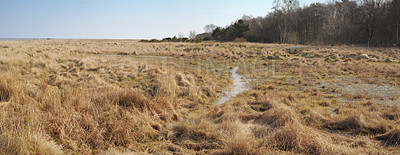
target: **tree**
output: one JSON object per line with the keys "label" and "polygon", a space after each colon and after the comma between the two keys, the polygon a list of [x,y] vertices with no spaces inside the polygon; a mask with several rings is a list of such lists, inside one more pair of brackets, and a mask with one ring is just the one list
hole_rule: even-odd
{"label": "tree", "polygon": [[294,12],[299,8],[299,4],[298,0],[274,0],[273,2],[274,4],[274,8],[273,6],[275,20],[277,21],[277,25],[279,30],[279,39],[281,43],[284,42],[286,42],[288,37],[288,28],[291,23],[291,17],[293,13]]}
{"label": "tree", "polygon": [[297,41],[302,44],[303,44],[320,41],[321,37],[320,38],[322,32],[321,29],[323,21],[323,10],[324,12],[322,5],[319,3],[313,3],[315,4],[311,4],[307,7],[300,9],[296,12],[295,17],[296,28],[295,30],[297,34]]}
{"label": "tree", "polygon": [[216,27],[212,32],[211,36],[214,38],[216,39],[214,40],[222,41],[223,37],[222,28],[220,27]]}
{"label": "tree", "polygon": [[175,35],[171,40],[171,41],[176,42],[178,41],[178,39]]}
{"label": "tree", "polygon": [[342,2],[338,2],[334,1],[325,7],[324,16],[323,26],[323,31],[325,36],[324,39],[328,42],[335,42],[347,44],[352,43],[358,42],[359,38],[357,38],[357,29],[360,24],[357,16],[361,13],[357,13],[361,9],[357,9],[357,3],[352,1],[346,0],[342,0]]}
{"label": "tree", "polygon": [[399,35],[400,17],[400,0],[394,0],[390,3],[390,7],[389,12],[390,12],[388,16],[389,16],[389,21],[393,21],[391,25],[392,25],[392,31],[393,29],[395,33],[394,33],[396,37],[395,38],[395,42],[399,47],[400,45]]}
{"label": "tree", "polygon": [[315,3],[308,6],[300,7],[298,0],[274,0],[273,12],[269,13],[264,17],[257,17],[245,16],[225,28],[217,27],[212,31],[211,35],[218,41],[231,41],[236,38],[243,37],[248,41],[255,42],[280,42],[308,44],[309,43],[322,43],[329,44],[333,43],[350,44],[382,45],[396,44],[400,45],[400,0],[328,0],[330,3]]}
{"label": "tree", "polygon": [[362,24],[363,22],[365,32],[367,36],[367,44],[369,48],[370,46],[375,33],[376,27],[378,23],[378,21],[381,17],[381,15],[380,8],[383,1],[384,0],[365,0],[363,1],[363,5],[361,8],[362,20]]}
{"label": "tree", "polygon": [[204,28],[205,33],[210,33],[211,34],[217,27],[217,26],[213,24],[208,24],[210,25],[206,25]]}
{"label": "tree", "polygon": [[234,23],[233,27],[232,25],[233,28],[233,35],[235,38],[233,39],[237,38],[241,38],[244,37],[244,33],[248,31],[249,31],[249,25],[244,23],[244,20],[241,19]]}
{"label": "tree", "polygon": [[190,32],[189,30],[189,39],[194,39],[196,37],[196,33],[195,30],[191,30]]}
{"label": "tree", "polygon": [[274,5],[273,9],[276,10],[280,10],[285,14],[286,14],[296,11],[299,7],[299,1],[297,0],[275,0],[273,1]]}
{"label": "tree", "polygon": [[264,35],[265,37],[264,33],[263,20],[265,20],[261,17],[257,17],[257,18],[244,19],[245,23],[247,23],[249,26],[249,31],[248,31],[244,34],[244,38],[246,38],[246,40],[253,42],[261,42],[265,41],[263,39]]}
{"label": "tree", "polygon": [[223,29],[222,32],[222,41],[232,41],[237,38],[236,37],[235,35],[233,26],[231,26],[233,25],[229,26]]}
{"label": "tree", "polygon": [[184,38],[184,34],[182,33],[178,33],[178,38]]}

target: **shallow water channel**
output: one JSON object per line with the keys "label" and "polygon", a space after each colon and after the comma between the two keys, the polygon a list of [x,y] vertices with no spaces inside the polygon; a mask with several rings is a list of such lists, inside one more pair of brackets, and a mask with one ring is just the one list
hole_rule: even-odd
{"label": "shallow water channel", "polygon": [[222,92],[216,102],[218,104],[222,104],[238,94],[249,89],[246,85],[247,81],[246,83],[247,80],[242,79],[242,74],[241,76],[238,72],[237,74],[238,67],[236,67],[230,70],[231,76],[230,76],[233,81],[233,85],[229,88],[223,93]]}
{"label": "shallow water channel", "polygon": [[[223,91],[225,92],[220,93],[218,98],[216,102],[218,104],[222,104],[226,102],[238,94],[249,89],[246,85],[249,80],[250,79],[244,79],[237,71],[239,67],[233,67],[235,68],[229,70],[230,74],[230,79],[234,80],[233,81],[233,85],[228,88]],[[181,59],[169,56],[159,56],[142,55],[138,56],[130,56],[133,58],[144,61],[156,62],[175,61],[200,61],[198,60],[189,60]],[[113,56],[120,57],[118,56],[124,57],[128,55],[110,54],[106,54],[103,56]],[[201,66],[196,66],[199,67],[203,67]],[[215,69],[210,69],[213,70]]]}

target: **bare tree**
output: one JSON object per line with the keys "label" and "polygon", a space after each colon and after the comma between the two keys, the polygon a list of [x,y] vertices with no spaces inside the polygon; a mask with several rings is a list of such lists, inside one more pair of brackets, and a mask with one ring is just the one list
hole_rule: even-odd
{"label": "bare tree", "polygon": [[299,1],[297,0],[274,0],[273,3],[274,4],[273,9],[275,10],[279,10],[284,11],[282,12],[286,14],[289,13],[296,11],[299,7]]}
{"label": "bare tree", "polygon": [[[400,46],[400,0],[326,0],[328,3],[315,3],[308,6],[299,7],[299,0],[274,0],[272,11],[264,17],[259,17],[243,16],[242,19],[244,24],[248,25],[249,30],[241,35],[229,35],[236,33],[237,27],[234,22],[229,26],[225,28],[218,28],[211,34],[216,40],[228,41],[232,40],[236,37],[241,36],[247,40],[253,42],[276,42],[299,43],[303,44],[312,43],[323,43],[328,44],[332,43],[347,44],[364,44],[370,46],[396,44]],[[204,28],[208,32],[214,28],[211,24]]]}
{"label": "bare tree", "polygon": [[275,17],[278,25],[280,42],[286,42],[288,37],[288,33],[287,31],[289,24],[290,26],[291,18],[291,14],[296,11],[299,7],[299,1],[297,0],[274,0],[273,3],[274,5],[273,9],[275,12]]}
{"label": "bare tree", "polygon": [[217,26],[213,24],[208,24],[210,25],[206,25],[204,28],[205,33],[210,33],[210,35],[213,31],[213,30],[217,28]]}
{"label": "bare tree", "polygon": [[178,33],[178,38],[184,38],[184,34],[182,33]]}
{"label": "bare tree", "polygon": [[368,36],[368,42],[367,40],[368,48],[369,48],[371,44],[371,42],[374,36],[376,27],[378,23],[377,21],[378,21],[381,15],[380,11],[380,7],[383,2],[383,0],[365,0],[363,1],[362,14],[363,16],[362,21],[365,26],[365,30]]}
{"label": "bare tree", "polygon": [[390,19],[388,19],[394,23],[392,24],[395,32],[395,41],[397,45],[400,45],[399,34],[400,18],[400,0],[393,0],[391,3],[390,9],[389,12]]}
{"label": "bare tree", "polygon": [[189,39],[194,39],[196,37],[196,33],[195,30],[191,30],[190,32],[189,30]]}
{"label": "bare tree", "polygon": [[359,26],[356,24],[358,13],[355,13],[357,6],[356,2],[351,1],[347,0],[342,0],[342,2],[339,2],[333,1],[326,6],[324,10],[325,12],[324,16],[325,20],[323,24],[324,36],[325,40],[332,43],[337,42],[344,43],[348,43],[352,42],[355,36],[353,32],[355,26]]}

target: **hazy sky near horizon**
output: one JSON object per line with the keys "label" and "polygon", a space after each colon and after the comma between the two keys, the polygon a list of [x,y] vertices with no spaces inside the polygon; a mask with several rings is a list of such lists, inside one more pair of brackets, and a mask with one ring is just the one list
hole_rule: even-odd
{"label": "hazy sky near horizon", "polygon": [[[198,33],[202,33],[204,26],[211,23],[220,26],[225,26],[245,15],[250,15],[254,17],[260,16],[264,16],[271,11],[273,0],[164,0],[58,0],[0,0],[0,38],[105,38],[131,38],[135,39],[144,38],[160,38],[177,35],[181,33],[187,36],[190,30],[194,30]],[[324,0],[299,0],[301,6],[307,5],[316,2],[324,2]]]}

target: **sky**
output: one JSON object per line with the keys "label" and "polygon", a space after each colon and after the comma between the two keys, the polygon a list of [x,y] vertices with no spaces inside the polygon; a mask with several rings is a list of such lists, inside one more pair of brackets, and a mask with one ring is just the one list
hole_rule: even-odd
{"label": "sky", "polygon": [[[183,35],[187,36],[191,30],[202,33],[205,25],[212,24],[223,27],[228,25],[245,15],[250,15],[254,17],[264,16],[271,11],[273,0],[164,0],[57,0],[0,0],[0,38],[65,38],[98,39],[147,39],[156,38],[160,39],[165,37]],[[322,0],[299,0],[301,6],[317,2],[325,2]]]}

